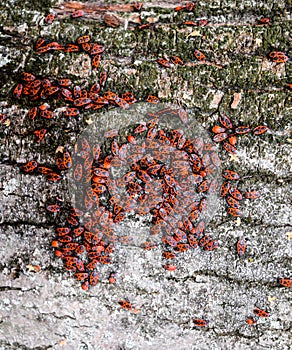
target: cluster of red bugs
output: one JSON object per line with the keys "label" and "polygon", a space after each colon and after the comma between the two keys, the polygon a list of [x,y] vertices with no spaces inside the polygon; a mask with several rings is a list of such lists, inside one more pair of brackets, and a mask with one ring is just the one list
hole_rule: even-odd
{"label": "cluster of red bugs", "polygon": [[[86,90],[77,85],[73,85],[72,81],[67,78],[55,80],[51,80],[47,78],[41,78],[27,72],[21,74],[20,82],[13,88],[12,94],[14,98],[26,97],[31,101],[42,101],[41,105],[32,107],[27,114],[28,120],[33,120],[38,117],[44,120],[53,119],[55,115],[54,111],[50,110],[48,105],[42,102],[55,100],[64,102],[72,105],[64,110],[62,114],[65,117],[75,117],[79,115],[81,109],[86,110],[97,110],[110,105],[129,109],[129,105],[137,101],[137,100],[132,92],[126,92],[119,96],[115,93],[111,91],[101,92],[105,85],[107,78],[107,72],[101,71],[99,75],[99,80]],[[36,50],[41,53],[53,50],[61,50],[67,52],[78,52],[80,45],[85,51],[87,46],[92,59],[92,64],[93,68],[97,68],[101,56],[99,55],[105,50],[104,46],[93,43],[89,44],[90,36],[82,36],[77,39],[78,45],[72,44],[67,44],[63,46],[55,42],[44,45],[44,38],[39,39],[36,44]],[[47,128],[42,128],[33,131],[36,142],[41,142],[47,133]],[[145,101],[154,104],[159,102],[157,96],[149,95],[145,97]],[[4,122],[6,118],[3,114],[2,121]]]}
{"label": "cluster of red bugs", "polygon": [[[168,248],[161,254],[166,261],[175,259],[178,253],[199,247],[206,251],[212,251],[218,247],[218,242],[204,233],[205,223],[200,217],[206,211],[208,194],[214,193],[217,188],[217,180],[211,176],[221,164],[213,144],[205,143],[202,137],[191,140],[187,138],[182,130],[164,130],[159,127],[159,120],[165,113],[185,120],[186,114],[184,110],[174,110],[166,108],[151,115],[151,119],[144,123],[136,125],[127,136],[122,137],[117,130],[107,130],[103,135],[106,140],[110,140],[109,152],[100,152],[105,146],[95,143],[91,146],[87,138],[82,138],[78,144],[74,157],[77,163],[73,165],[73,177],[78,189],[77,193],[85,193],[79,207],[70,208],[65,227],[56,228],[57,237],[53,242],[56,255],[62,258],[66,269],[75,271],[74,277],[82,281],[82,288],[86,289],[93,284],[90,280],[90,274],[96,271],[97,265],[111,263],[110,255],[113,251],[115,242],[129,242],[130,236],[120,236],[114,228],[131,213],[138,215],[151,215],[152,226],[150,230],[150,236],[161,235],[161,243]],[[111,175],[111,168],[126,167],[128,171],[115,178]],[[155,242],[147,241],[140,246],[146,251],[156,247]],[[50,204],[47,209],[53,212],[61,210],[58,204]],[[174,272],[176,266],[166,262],[163,269]],[[64,153],[56,163],[59,169],[63,169]],[[71,157],[68,164],[72,165]],[[120,145],[118,139],[123,140]]]}
{"label": "cluster of red bugs", "polygon": [[[50,13],[46,15],[44,19],[44,22],[48,25],[52,24],[55,19],[55,15],[52,13]],[[82,17],[86,14],[85,13],[83,10],[76,10],[71,14],[71,18],[74,19]],[[134,2],[136,3],[131,3],[132,9],[135,11],[139,11],[142,9],[143,3],[141,2]]]}
{"label": "cluster of red bugs", "polygon": [[268,56],[272,61],[272,62],[279,63],[284,63],[288,61],[289,59],[289,58],[285,53],[278,51],[273,51],[269,53]]}
{"label": "cluster of red bugs", "polygon": [[[70,152],[66,149],[57,153],[55,167],[41,166],[34,159],[22,166],[24,173],[40,173],[45,175],[49,181],[59,181],[62,177],[62,172],[71,169],[77,186],[83,190],[84,196],[81,206],[68,208],[65,224],[56,228],[56,237],[51,244],[55,251],[55,256],[62,258],[65,269],[73,272],[75,279],[81,282],[82,289],[86,290],[97,283],[99,279],[97,266],[110,264],[115,242],[130,242],[130,236],[122,236],[115,232],[115,227],[133,212],[138,215],[150,214],[152,225],[150,232],[151,236],[162,234],[161,242],[167,249],[161,253],[166,262],[175,259],[178,253],[199,247],[206,251],[212,251],[218,247],[218,242],[205,234],[205,221],[199,217],[206,211],[208,194],[214,193],[217,189],[217,180],[211,176],[221,164],[213,144],[205,143],[202,138],[188,139],[182,130],[166,129],[159,128],[159,120],[165,112],[174,115],[186,122],[185,112],[181,110],[161,110],[146,122],[135,126],[127,136],[120,135],[118,130],[109,130],[104,133],[104,138],[110,141],[109,151],[101,151],[102,147],[95,142],[92,146],[85,137],[78,144],[75,156],[77,163],[73,162]],[[98,83],[93,84],[88,91],[72,85],[70,79],[62,79],[55,81],[40,79],[29,73],[22,73],[21,81],[13,90],[14,98],[25,96],[32,101],[56,98],[74,104],[63,112],[64,117],[73,117],[80,114],[80,108],[96,110],[109,105],[127,108],[133,103],[137,101],[133,93],[127,92],[119,96],[111,91],[105,92],[101,97],[100,90],[105,84],[107,74],[101,71]],[[77,44],[67,44],[63,45],[40,38],[35,45],[36,52],[43,53],[52,51],[75,52],[84,51],[90,55],[93,69],[98,68],[105,47],[96,43],[90,43],[90,36],[82,36],[77,39]],[[220,126],[216,125],[212,127],[213,142],[223,142],[223,147],[228,153],[235,154],[236,136],[251,132],[255,135],[261,135],[268,130],[267,126],[260,125],[252,129],[247,126],[234,127],[228,117],[220,115],[219,120]],[[228,206],[227,213],[233,216],[240,216],[240,202],[243,198],[256,199],[261,195],[255,190],[242,193],[230,182],[239,180],[239,175],[233,170],[224,170],[222,175],[225,180],[219,190],[220,197],[224,197]],[[27,116],[31,121],[37,117],[48,119],[54,118],[54,114],[44,103],[37,107],[32,107]],[[178,56],[171,56],[169,61],[162,58],[157,59],[157,63],[165,67],[185,64]],[[288,56],[282,52],[274,51],[267,56],[275,63],[283,63],[289,60]],[[256,324],[258,317],[266,318],[270,315],[264,310],[254,308],[255,317],[246,318],[247,325]],[[128,166],[128,171],[118,178],[111,177],[111,168]],[[244,254],[246,246],[245,238],[239,238],[236,244],[236,251],[240,257]],[[54,213],[60,213],[63,205],[59,202],[47,204],[47,211]],[[120,299],[119,304],[123,309],[136,313],[137,309],[128,301]],[[41,142],[46,133],[46,128],[33,131],[37,142]],[[206,327],[209,321],[197,318],[193,319],[194,327]],[[291,288],[292,280],[288,278],[280,278],[278,282],[281,286]],[[192,11],[195,3],[188,3],[177,7],[175,11],[185,10]],[[140,246],[146,250],[156,248],[156,243],[147,240]],[[188,25],[205,26],[209,23],[205,20],[200,20],[196,22],[187,21],[182,24]],[[197,49],[193,53],[197,61],[206,61],[205,55]],[[176,266],[167,262],[162,268],[169,271],[174,271]],[[146,102],[155,103],[159,102],[158,98],[150,95],[146,97]],[[44,20],[48,25],[54,21],[54,14],[48,14]],[[72,18],[82,17],[85,13],[79,10],[71,14]],[[115,283],[115,272],[110,272],[108,279],[109,283]],[[258,23],[267,24],[271,21],[267,18],[261,18]],[[150,24],[138,26],[138,29],[150,28]],[[136,9],[140,10],[143,3],[137,3]],[[1,122],[5,121],[6,115],[1,115]],[[291,84],[286,84],[287,88],[291,89]],[[169,160],[173,167],[168,166]]]}
{"label": "cluster of red bugs", "polygon": [[[174,9],[174,11],[178,12],[179,11],[183,11],[192,12],[195,6],[195,3],[191,2],[190,2],[183,5],[176,6]],[[205,19],[201,19],[195,22],[190,20],[189,21],[185,21],[182,23],[183,25],[194,26],[204,26],[208,25],[208,21]],[[266,17],[262,17],[257,20],[258,24],[262,25],[266,25],[270,23],[270,19]]]}
{"label": "cluster of red bugs", "polygon": [[89,55],[90,55],[92,68],[95,69],[99,66],[101,59],[101,54],[104,52],[105,48],[104,46],[93,42],[93,43],[90,42],[91,38],[87,35],[77,38],[77,44],[68,43],[64,45],[60,44],[56,41],[50,42],[46,41],[43,37],[38,39],[35,45],[35,49],[37,53],[44,53],[52,51],[73,52],[81,52],[83,51]]}
{"label": "cluster of red bugs", "polygon": [[[254,317],[250,316],[251,317],[246,318],[245,322],[249,325],[254,325],[256,324],[258,319],[261,318],[267,318],[271,315],[268,312],[257,307],[255,307],[253,311],[255,316]],[[203,319],[195,318],[197,319],[193,319],[194,326],[199,328],[204,327],[205,327],[208,325],[208,321]]]}
{"label": "cluster of red bugs", "polygon": [[260,125],[253,128],[253,129],[248,126],[234,126],[230,119],[224,115],[220,115],[218,119],[220,125],[213,126],[211,130],[214,135],[213,137],[213,141],[218,143],[222,142],[222,146],[224,150],[231,154],[236,154],[236,148],[235,146],[237,142],[237,137],[251,132],[256,136],[264,134],[268,131],[268,127],[265,125]]}
{"label": "cluster of red bugs", "polygon": [[[185,64],[181,58],[177,56],[173,55],[174,56],[171,56],[169,60],[168,60],[164,58],[159,58],[155,61],[160,65],[164,67],[169,68],[170,68],[172,64],[182,66],[186,65]],[[201,62],[205,62],[206,60],[206,56],[200,51],[196,49],[193,52],[194,56],[197,60]]]}
{"label": "cluster of red bugs", "polygon": [[245,322],[249,325],[252,325],[256,324],[258,319],[261,318],[268,318],[270,315],[267,311],[260,309],[257,307],[255,307],[253,311],[255,316],[254,317],[250,317],[246,318]]}
{"label": "cluster of red bugs", "polygon": [[[55,19],[55,15],[52,13],[50,13],[45,16],[44,21],[47,25],[49,25],[53,23]],[[71,18],[74,19],[82,17],[86,14],[85,13],[83,10],[77,10],[75,11],[71,14]]]}

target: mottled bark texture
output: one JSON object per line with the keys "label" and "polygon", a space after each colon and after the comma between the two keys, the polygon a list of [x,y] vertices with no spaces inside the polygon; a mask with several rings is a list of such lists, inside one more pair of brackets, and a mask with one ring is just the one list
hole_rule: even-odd
{"label": "mottled bark texture", "polygon": [[[145,2],[141,12],[133,12],[132,6],[118,1],[106,7],[98,2],[58,4],[52,1],[3,0],[0,6],[0,61],[1,71],[0,112],[8,116],[6,122],[0,125],[1,175],[0,198],[1,203],[0,246],[0,349],[89,349],[144,349],[198,350],[205,349],[259,349],[288,350],[291,346],[291,292],[277,284],[278,277],[291,277],[291,133],[291,91],[285,88],[285,83],[292,83],[292,65],[290,61],[282,64],[272,63],[266,56],[271,51],[291,52],[291,1],[255,1],[217,0],[196,2],[193,12],[174,12],[173,8],[180,4],[173,1]],[[50,186],[44,177],[24,175],[18,165],[34,158],[45,164],[52,164],[56,147],[67,145],[70,149],[90,118],[98,118],[99,113],[85,112],[78,123],[58,118],[42,143],[34,143],[31,133],[38,125],[38,121],[29,121],[25,116],[32,103],[24,99],[16,100],[11,97],[11,91],[23,70],[52,78],[69,77],[76,83],[87,85],[95,81],[99,71],[91,71],[89,57],[84,54],[64,54],[59,52],[40,55],[33,50],[33,44],[40,35],[59,42],[75,42],[77,37],[85,34],[106,47],[101,65],[108,73],[107,89],[119,94],[130,89],[141,100],[148,94],[157,95],[162,101],[176,103],[195,109],[197,121],[206,128],[212,126],[219,113],[226,114],[239,124],[255,126],[263,123],[269,126],[270,132],[261,138],[247,136],[239,139],[238,163],[222,153],[224,166],[236,169],[243,177],[239,187],[243,189],[258,189],[262,194],[260,199],[244,203],[241,224],[228,217],[222,201],[207,230],[221,243],[218,250],[208,253],[198,250],[181,254],[175,272],[165,272],[161,267],[161,249],[146,252],[135,246],[121,246],[114,255],[114,268],[117,272],[117,283],[111,286],[105,280],[85,293],[53,256],[50,243],[54,235],[54,220],[46,212],[45,205],[52,195],[66,198],[66,185],[62,182]],[[257,325],[247,326],[245,318],[253,314],[254,306],[270,310],[271,317],[259,320]],[[186,62],[186,66],[161,67],[155,62],[156,58],[177,55]],[[239,259],[234,250],[236,239],[242,236],[249,239],[245,256]],[[136,314],[121,310],[117,301],[128,297],[140,311]],[[182,26],[182,21],[207,19],[209,23],[203,27]],[[58,16],[51,26],[44,25],[43,18],[51,8]],[[210,321],[205,329],[194,329],[192,318],[203,318]],[[197,62],[192,54],[196,47],[208,57],[206,63]],[[146,233],[150,226],[142,222],[133,227],[136,234]],[[69,18],[74,9],[84,9],[85,17],[75,20]],[[134,28],[141,23],[153,23],[152,29],[138,30]],[[260,17],[270,17],[270,25],[258,25]],[[34,272],[34,265],[40,266],[40,271]]]}

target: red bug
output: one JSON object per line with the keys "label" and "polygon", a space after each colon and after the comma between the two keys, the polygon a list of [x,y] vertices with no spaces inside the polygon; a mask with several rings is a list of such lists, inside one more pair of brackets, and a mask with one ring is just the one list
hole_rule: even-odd
{"label": "red bug", "polygon": [[171,65],[169,61],[165,59],[161,58],[158,58],[156,61],[157,63],[165,67],[170,67]]}
{"label": "red bug", "polygon": [[62,86],[69,87],[72,83],[73,82],[69,79],[59,79],[58,82],[59,85]]}
{"label": "red bug", "polygon": [[145,102],[146,102],[150,103],[155,104],[159,102],[159,100],[156,96],[150,95],[149,95],[145,98]]}
{"label": "red bug", "polygon": [[29,84],[29,88],[31,92],[31,95],[33,90],[38,88],[41,84],[42,86],[42,81],[38,79],[36,79],[32,81]]}
{"label": "red bug", "polygon": [[115,104],[120,107],[128,109],[126,108],[129,108],[129,104],[124,100],[122,98],[118,98],[115,100]]}
{"label": "red bug", "polygon": [[228,214],[232,216],[237,217],[241,216],[242,214],[240,210],[236,208],[228,208],[227,211]]}
{"label": "red bug", "polygon": [[111,272],[108,279],[109,283],[112,284],[116,282],[115,275],[115,273],[113,272]]}
{"label": "red bug", "polygon": [[[170,236],[166,236],[161,238],[162,243],[169,245],[173,247],[175,247],[177,244],[176,240],[172,237]],[[152,229],[151,231],[151,235],[152,234],[156,234],[156,232],[154,233]]]}
{"label": "red bug", "polygon": [[211,181],[209,180],[205,180],[200,184],[198,185],[197,190],[200,194],[200,192],[204,192],[208,191]]}
{"label": "red bug", "polygon": [[104,98],[105,98],[110,101],[114,101],[118,99],[119,98],[117,94],[111,91],[108,91],[104,93]]}
{"label": "red bug", "polygon": [[237,200],[230,196],[227,196],[226,199],[227,204],[231,207],[234,208],[239,208],[240,206],[239,202]]}
{"label": "red bug", "polygon": [[35,76],[32,74],[27,72],[23,72],[21,76],[21,79],[26,82],[31,82],[35,80]]}
{"label": "red bug", "polygon": [[42,87],[45,89],[49,88],[50,86],[51,88],[51,82],[47,79],[43,79],[42,82]]}
{"label": "red bug", "polygon": [[126,92],[122,94],[122,99],[123,99],[128,103],[130,104],[136,102],[137,100],[132,92]]}
{"label": "red bug", "polygon": [[52,173],[47,174],[46,176],[47,180],[51,181],[52,182],[56,182],[60,180],[61,180],[61,176],[59,174],[55,173],[52,172]]}
{"label": "red bug", "polygon": [[265,25],[270,23],[270,19],[268,18],[263,17],[258,20],[258,21],[260,24],[264,24]]}
{"label": "red bug", "polygon": [[104,86],[106,82],[107,78],[107,73],[104,71],[102,71],[99,76],[99,84],[102,86]]}
{"label": "red bug", "polygon": [[84,214],[85,213],[81,210],[77,208],[71,208],[70,211],[70,215],[77,217],[82,217]]}
{"label": "red bug", "polygon": [[127,137],[127,141],[132,144],[136,144],[136,140],[134,136],[132,135],[128,135]]}
{"label": "red bug", "polygon": [[174,259],[176,257],[175,253],[169,252],[163,252],[162,255],[163,258],[168,259]]}
{"label": "red bug", "polygon": [[[81,285],[82,290],[87,291],[89,288],[89,282],[88,281],[84,281]],[[73,13],[72,16],[73,18],[77,18],[77,17],[73,17]],[[77,16],[79,17],[81,16]]]}
{"label": "red bug", "polygon": [[81,164],[77,164],[75,167],[73,174],[73,176],[76,182],[77,181],[81,181],[83,173],[83,169]]}
{"label": "red bug", "polygon": [[249,199],[255,199],[260,197],[260,193],[257,191],[253,190],[251,191],[246,192],[242,195],[246,198]]}
{"label": "red bug", "polygon": [[33,171],[37,168],[38,164],[35,160],[32,160],[22,166],[22,170],[27,173],[29,173]]}
{"label": "red bug", "polygon": [[256,307],[254,310],[254,314],[259,317],[264,318],[266,318],[270,316],[269,313],[263,310]]}
{"label": "red bug", "polygon": [[55,233],[56,232],[58,236],[64,236],[69,234],[71,230],[70,228],[66,227],[59,227],[55,229]]}
{"label": "red bug", "polygon": [[204,19],[202,19],[197,22],[197,26],[206,26],[208,23],[208,21]]}
{"label": "red bug", "polygon": [[234,131],[235,131],[236,134],[245,134],[251,131],[250,127],[246,126],[238,126],[240,127],[236,127]]}
{"label": "red bug", "polygon": [[136,134],[139,134],[147,130],[147,126],[145,124],[141,124],[139,125],[135,128],[133,132]]}
{"label": "red bug", "polygon": [[40,112],[40,116],[45,119],[50,119],[54,118],[54,112],[52,111],[47,110],[43,110],[41,111]]}
{"label": "red bug", "polygon": [[236,243],[236,250],[238,255],[241,256],[245,253],[246,246],[246,242],[244,238],[239,238],[237,242]]}
{"label": "red bug", "polygon": [[197,23],[193,21],[185,21],[181,23],[184,25],[197,26]]}
{"label": "red bug", "polygon": [[168,264],[164,265],[161,266],[166,270],[171,272],[176,270],[176,266]]}
{"label": "red bug", "polygon": [[78,18],[84,16],[85,13],[83,12],[85,11],[79,10],[75,11],[71,14],[72,19],[73,18]]}
{"label": "red bug", "polygon": [[249,325],[253,325],[257,323],[257,321],[252,317],[250,317],[246,319],[245,322]]}
{"label": "red bug", "polygon": [[35,141],[37,142],[41,142],[45,135],[47,130],[45,129],[41,129],[33,131],[33,133],[35,136]]}
{"label": "red bug", "polygon": [[191,3],[187,3],[184,5],[183,6],[184,9],[190,12],[191,11],[192,11],[195,5],[193,2],[189,2]]}
{"label": "red bug", "polygon": [[193,322],[196,327],[206,327],[208,322],[206,320],[200,319],[193,319]]}
{"label": "red bug", "polygon": [[30,120],[34,120],[37,115],[38,111],[38,107],[32,107],[29,111],[27,115],[27,116]]}
{"label": "red bug", "polygon": [[79,115],[80,112],[78,108],[68,108],[63,112],[63,116],[68,117],[73,117]]}
{"label": "red bug", "polygon": [[100,44],[93,43],[91,46],[90,51],[90,55],[94,56],[95,55],[100,54],[104,52],[105,48],[103,45],[98,45]]}
{"label": "red bug", "polygon": [[80,98],[73,101],[75,102],[73,102],[76,107],[77,105],[77,107],[86,105],[92,102],[92,100],[88,98],[84,98],[82,97]]}
{"label": "red bug", "polygon": [[101,60],[101,56],[98,54],[97,54],[93,56],[91,62],[92,68],[94,69],[98,68],[99,65]]}
{"label": "red bug", "polygon": [[229,190],[229,194],[235,199],[239,201],[242,200],[243,197],[240,191],[236,188],[230,188]]}
{"label": "red bug", "polygon": [[93,286],[97,284],[98,280],[98,273],[93,271],[93,272],[90,273],[89,278],[89,284]]}
{"label": "red bug", "polygon": [[228,117],[224,115],[220,115],[218,119],[219,123],[225,128],[228,129],[232,129],[233,127],[232,123]]}
{"label": "red bug", "polygon": [[225,179],[230,180],[238,180],[240,178],[239,174],[234,171],[230,170],[224,170],[222,173],[222,175]]}
{"label": "red bug", "polygon": [[46,87],[45,94],[49,96],[49,95],[53,95],[54,94],[58,91],[59,91],[59,87],[57,86],[51,86],[47,88]]}
{"label": "red bug", "polygon": [[13,93],[13,97],[18,99],[18,97],[19,99],[21,95],[23,90],[23,85],[21,84],[17,84],[13,90],[12,95]]}
{"label": "red bug", "polygon": [[81,44],[82,49],[86,52],[89,53],[91,48],[91,44],[87,43],[82,43],[84,44]]}
{"label": "red bug", "polygon": [[75,99],[79,99],[81,96],[81,90],[80,86],[74,86],[73,91],[73,95]]}
{"label": "red bug", "polygon": [[200,247],[204,247],[204,246],[212,241],[211,237],[210,237],[206,235],[202,237],[201,238],[199,241],[199,245]]}
{"label": "red bug", "polygon": [[171,62],[176,65],[184,65],[184,63],[181,58],[180,58],[177,56],[171,56],[170,59]]}
{"label": "red bug", "polygon": [[189,249],[190,249],[190,245],[185,243],[180,243],[173,249],[178,252],[183,252]]}
{"label": "red bug", "polygon": [[200,221],[199,223],[194,229],[193,233],[196,234],[197,238],[198,237],[202,236],[204,232],[204,228],[205,224],[204,221]]}
{"label": "red bug", "polygon": [[232,154],[236,154],[236,152],[237,152],[235,147],[229,143],[225,142],[223,143],[223,147],[228,153]]}
{"label": "red bug", "polygon": [[90,93],[95,93],[97,94],[100,90],[100,84],[96,83],[94,83],[90,88]]}
{"label": "red bug", "polygon": [[52,204],[47,206],[46,205],[46,210],[48,210],[50,212],[55,213],[60,211],[60,206],[56,204]]}
{"label": "red bug", "polygon": [[206,59],[206,57],[202,52],[198,50],[194,50],[193,55],[194,53],[195,58],[199,61],[205,61]]}
{"label": "red bug", "polygon": [[82,227],[76,227],[78,228],[74,228],[72,231],[73,235],[76,237],[80,236],[84,231],[85,229]]}
{"label": "red bug", "polygon": [[88,273],[83,272],[79,272],[74,274],[74,278],[79,281],[83,281],[87,279],[88,277]]}
{"label": "red bug", "polygon": [[214,126],[213,126],[211,130],[212,132],[217,134],[220,133],[224,133],[226,130],[227,129],[216,125]]}
{"label": "red bug", "polygon": [[223,182],[219,190],[219,195],[222,197],[226,196],[230,188],[230,183],[228,182]]}
{"label": "red bug", "polygon": [[52,24],[55,18],[55,15],[51,13],[50,13],[45,17],[44,21],[48,24]]}
{"label": "red bug", "polygon": [[119,302],[118,302],[121,307],[126,310],[131,311],[135,313],[137,313],[138,312],[129,301],[123,300],[119,300]]}
{"label": "red bug", "polygon": [[[235,146],[237,141],[236,136],[232,134],[228,136],[228,141],[231,146]],[[231,153],[230,151],[229,153]]]}
{"label": "red bug", "polygon": [[180,11],[184,9],[186,7],[184,6],[180,6],[182,5],[176,7],[175,6],[174,11]]}
{"label": "red bug", "polygon": [[198,247],[198,242],[194,235],[190,234],[187,237],[188,242],[190,246],[190,247],[194,249]]}
{"label": "red bug", "polygon": [[66,44],[63,50],[65,52],[79,52],[80,50],[79,46],[78,45],[70,44]]}
{"label": "red bug", "polygon": [[174,228],[173,238],[178,242],[179,242],[186,239],[186,235],[184,231],[178,228],[176,228],[175,230]]}
{"label": "red bug", "polygon": [[262,125],[255,127],[253,130],[253,134],[255,135],[259,135],[263,134],[268,131],[268,127],[264,125]]}
{"label": "red bug", "polygon": [[53,240],[51,243],[51,247],[56,248],[60,247],[60,243],[56,240]]}
{"label": "red bug", "polygon": [[203,249],[207,251],[211,251],[217,248],[218,248],[219,244],[216,240],[211,240],[210,242],[206,243],[203,247]]}
{"label": "red bug", "polygon": [[80,36],[82,37],[77,38],[77,43],[81,45],[81,44],[86,43],[90,41],[90,36],[86,35],[84,36]]}
{"label": "red bug", "polygon": [[292,287],[292,279],[286,278],[280,278],[279,281],[278,281],[280,285],[285,287],[290,288]]}
{"label": "red bug", "polygon": [[217,134],[213,137],[213,141],[216,142],[220,142],[224,140],[228,137],[228,134],[226,133],[219,133]]}

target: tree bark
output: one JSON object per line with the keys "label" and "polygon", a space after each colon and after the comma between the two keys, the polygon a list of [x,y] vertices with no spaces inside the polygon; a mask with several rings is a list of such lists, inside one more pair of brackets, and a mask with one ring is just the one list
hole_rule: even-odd
{"label": "tree bark", "polygon": [[[183,4],[173,1],[151,1],[144,3],[141,11],[136,11],[132,5],[117,1],[113,4],[68,2],[60,3],[48,0],[44,2],[4,1],[1,6],[0,49],[1,83],[0,112],[8,117],[0,125],[1,174],[0,197],[1,205],[0,244],[0,349],[136,349],[263,349],[288,349],[291,342],[290,290],[277,284],[280,277],[291,277],[291,139],[291,91],[284,85],[292,83],[292,62],[274,63],[267,57],[270,51],[281,51],[291,55],[291,1],[262,1],[253,2],[229,0],[198,2],[192,11],[174,11],[175,7]],[[224,201],[218,201],[218,207],[207,229],[219,242],[219,249],[213,252],[189,251],[180,255],[175,273],[162,270],[161,248],[147,252],[136,246],[123,245],[115,251],[113,268],[118,276],[116,284],[108,285],[105,270],[101,270],[101,283],[84,293],[72,276],[53,255],[50,243],[54,236],[54,219],[44,208],[53,196],[66,200],[68,188],[65,182],[49,185],[43,176],[23,174],[20,165],[33,158],[47,165],[53,164],[57,146],[66,146],[72,149],[81,132],[103,113],[86,111],[78,123],[59,118],[51,125],[48,136],[39,144],[33,141],[32,131],[40,126],[39,121],[29,121],[25,115],[34,104],[26,99],[13,99],[11,92],[23,71],[52,79],[69,77],[74,83],[87,87],[97,81],[100,70],[109,72],[105,88],[120,95],[131,90],[140,102],[148,95],[155,95],[163,102],[177,104],[191,110],[197,122],[207,130],[216,122],[219,114],[227,114],[237,125],[269,125],[269,132],[261,137],[243,136],[238,142],[238,161],[232,160],[221,150],[222,167],[235,169],[242,177],[240,184],[241,190],[258,189],[262,194],[258,200],[244,202],[241,222],[227,216]],[[57,52],[42,55],[35,52],[34,45],[39,36],[60,43],[75,42],[80,35],[90,35],[92,40],[107,47],[97,71],[91,69],[89,55]],[[269,311],[271,316],[252,326],[245,324],[245,318],[252,316],[255,306]],[[185,62],[184,66],[161,67],[155,62],[158,57],[168,58],[177,55]],[[242,235],[248,239],[246,254],[240,259],[235,252],[234,244]],[[127,297],[140,311],[136,314],[121,309],[117,302]],[[133,233],[146,236],[150,226],[140,221],[132,225]],[[203,329],[193,327],[193,318],[208,319],[208,326]],[[202,27],[182,25],[184,21],[196,21],[207,18],[208,24]],[[45,25],[43,19],[50,9],[57,15],[52,25]],[[196,48],[207,56],[204,62],[197,61],[192,54]],[[86,13],[77,20],[70,17],[73,11],[80,9]],[[271,18],[268,25],[258,23],[261,17]],[[138,29],[140,24],[150,24],[150,28]]]}

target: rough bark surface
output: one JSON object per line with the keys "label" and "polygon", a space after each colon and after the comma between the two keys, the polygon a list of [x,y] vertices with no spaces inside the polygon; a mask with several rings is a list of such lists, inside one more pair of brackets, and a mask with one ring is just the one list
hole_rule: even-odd
{"label": "rough bark surface", "polygon": [[[291,101],[291,91],[285,88],[286,83],[292,83],[292,61],[281,64],[272,63],[266,56],[271,51],[282,51],[291,55],[291,1],[254,1],[216,0],[196,3],[193,12],[173,12],[176,1],[144,2],[142,12],[133,12],[131,6],[118,1],[111,5],[96,2],[84,3],[58,3],[51,1],[4,0],[0,6],[0,61],[1,71],[0,112],[7,115],[9,120],[0,125],[1,138],[0,193],[1,212],[0,219],[0,349],[83,349],[144,349],[196,350],[211,349],[264,349],[287,350],[291,348],[291,291],[278,285],[278,277],[291,277]],[[56,147],[66,145],[71,148],[86,125],[86,120],[99,117],[99,113],[86,112],[79,124],[59,119],[50,131],[50,137],[39,144],[34,143],[31,132],[38,125],[24,117],[32,104],[24,99],[17,101],[11,97],[11,90],[18,81],[21,72],[26,71],[53,78],[69,76],[75,83],[94,82],[99,72],[91,71],[88,56],[81,54],[36,54],[32,47],[38,37],[43,36],[61,42],[72,42],[87,33],[96,41],[105,45],[106,49],[101,65],[109,74],[107,89],[120,94],[130,89],[141,100],[148,94],[157,95],[162,101],[177,103],[195,110],[198,122],[207,129],[213,124],[220,111],[243,125],[267,124],[271,131],[260,139],[253,136],[242,137],[239,142],[238,162],[230,161],[226,153],[221,155],[225,167],[234,167],[243,177],[241,189],[258,188],[262,194],[259,200],[245,202],[241,223],[227,216],[222,201],[207,230],[220,242],[220,248],[214,252],[190,251],[180,255],[175,273],[165,272],[161,267],[161,249],[147,252],[136,246],[121,246],[114,254],[114,268],[117,272],[117,284],[109,285],[105,279],[88,292],[83,292],[68,272],[64,272],[60,261],[53,257],[50,242],[54,236],[54,223],[44,207],[53,194],[65,199],[67,188],[63,182],[51,185],[42,177],[22,174],[19,165],[33,158],[52,165]],[[188,63],[183,67],[161,68],[155,61],[158,57],[177,55]],[[269,310],[271,315],[268,319],[260,319],[256,325],[248,326],[244,319],[252,314],[255,306]],[[241,235],[249,239],[246,255],[240,259],[234,251],[234,243]],[[140,311],[136,314],[122,310],[116,302],[127,297]],[[182,26],[181,22],[206,18],[210,24],[204,27]],[[44,25],[43,18],[51,8],[59,16],[51,26]],[[192,319],[197,317],[209,320],[208,327],[194,330]],[[194,60],[193,53],[195,47],[207,55],[207,63],[202,64]],[[149,228],[144,222],[133,225],[134,234],[144,234]],[[74,9],[82,9],[87,13],[82,19],[72,20],[69,15]],[[104,14],[115,16],[114,28],[104,24]],[[153,29],[136,30],[135,25],[149,22],[155,24]],[[270,17],[270,25],[258,25],[259,17]],[[41,266],[39,272],[32,270],[35,265]]]}

